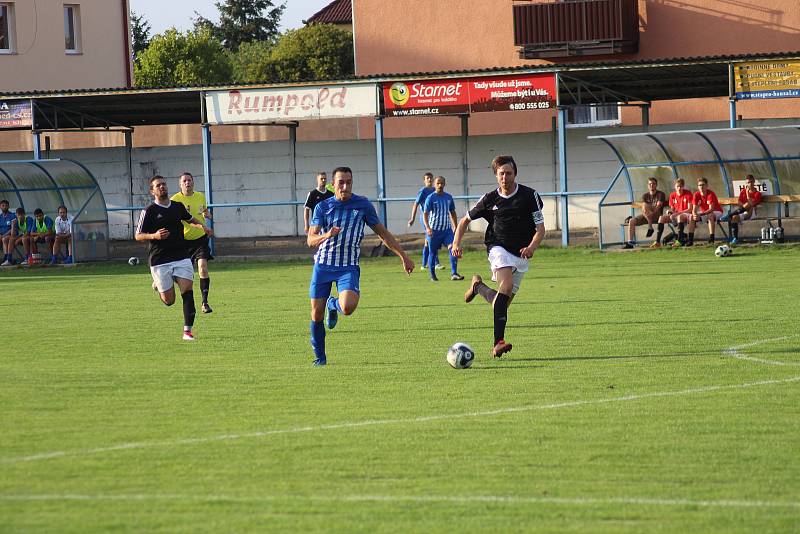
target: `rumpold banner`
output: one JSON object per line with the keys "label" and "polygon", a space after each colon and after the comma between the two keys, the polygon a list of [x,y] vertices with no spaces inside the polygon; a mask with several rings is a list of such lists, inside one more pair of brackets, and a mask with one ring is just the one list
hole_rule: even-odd
{"label": "rumpold banner", "polygon": [[7,129],[25,127],[32,127],[32,110],[30,100],[16,100],[14,101],[0,101],[0,129]]}
{"label": "rumpold banner", "polygon": [[207,121],[211,124],[263,123],[317,119],[375,116],[378,112],[377,84],[354,84],[350,85],[317,86],[265,89],[214,91],[207,92],[205,97],[207,113]]}
{"label": "rumpold banner", "polygon": [[554,108],[556,100],[556,90],[555,75],[551,73],[530,74],[400,82],[383,85],[383,103],[386,117],[446,115],[493,111],[541,110]]}
{"label": "rumpold banner", "polygon": [[737,99],[764,99],[800,97],[800,61],[776,61],[745,62],[736,64],[734,69],[735,75],[735,95]]}

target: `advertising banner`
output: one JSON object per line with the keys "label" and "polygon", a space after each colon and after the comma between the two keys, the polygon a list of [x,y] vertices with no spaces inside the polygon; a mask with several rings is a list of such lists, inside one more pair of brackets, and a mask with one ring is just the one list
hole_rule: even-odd
{"label": "advertising banner", "polygon": [[388,117],[446,115],[494,111],[541,110],[555,108],[556,96],[555,74],[544,73],[455,79],[429,80],[388,83],[383,85],[383,95],[384,115]]}
{"label": "advertising banner", "polygon": [[759,62],[745,62],[736,64],[734,68],[735,76],[735,95],[737,99],[764,99],[800,97],[800,61],[763,61]]}
{"label": "advertising banner", "polygon": [[354,84],[353,85],[321,86],[244,90],[212,91],[206,93],[207,120],[211,124],[228,124],[261,123],[315,119],[374,116],[378,114],[377,84]]}
{"label": "advertising banner", "polygon": [[[773,195],[774,193],[771,181],[769,180],[762,180],[756,179],[754,184],[756,191],[762,192],[762,195]],[[732,188],[733,196],[737,197],[746,186],[746,180],[732,180]]]}
{"label": "advertising banner", "polygon": [[0,101],[0,129],[4,129],[27,127],[32,127],[32,110],[30,100],[17,100],[13,101]]}

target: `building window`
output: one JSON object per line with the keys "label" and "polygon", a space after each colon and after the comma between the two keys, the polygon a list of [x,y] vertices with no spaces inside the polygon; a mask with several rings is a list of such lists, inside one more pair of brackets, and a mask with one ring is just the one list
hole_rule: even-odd
{"label": "building window", "polygon": [[64,22],[65,44],[65,51],[68,53],[81,53],[81,47],[80,14],[80,5],[64,4]]}
{"label": "building window", "polygon": [[586,127],[609,126],[622,124],[619,117],[619,106],[615,104],[614,105],[596,106],[575,106],[568,109],[567,118],[567,125],[571,127]]}
{"label": "building window", "polygon": [[14,50],[14,36],[13,3],[0,3],[0,53],[12,53]]}

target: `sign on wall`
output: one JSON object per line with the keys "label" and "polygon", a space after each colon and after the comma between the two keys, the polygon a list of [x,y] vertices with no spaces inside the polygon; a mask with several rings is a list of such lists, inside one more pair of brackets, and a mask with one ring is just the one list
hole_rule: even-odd
{"label": "sign on wall", "polygon": [[32,110],[30,100],[15,100],[13,101],[0,101],[0,129],[7,128],[32,127]]}
{"label": "sign on wall", "polygon": [[[760,192],[764,195],[770,195],[774,194],[772,184],[770,180],[762,180],[756,179],[754,183],[756,191]],[[733,196],[737,197],[746,186],[746,180],[732,180],[732,188]]]}
{"label": "sign on wall", "polygon": [[447,115],[494,111],[541,110],[555,108],[556,96],[556,88],[555,75],[551,73],[532,74],[453,79],[410,81],[383,84],[383,95],[384,115],[389,117]]}
{"label": "sign on wall", "polygon": [[800,61],[762,61],[758,62],[745,62],[736,64],[734,69],[735,75],[735,95],[737,99],[764,99],[800,97]]}
{"label": "sign on wall", "polygon": [[316,86],[266,89],[216,91],[207,92],[205,97],[207,113],[207,121],[211,124],[228,124],[261,123],[315,119],[375,116],[378,112],[377,84],[354,84],[350,85]]}

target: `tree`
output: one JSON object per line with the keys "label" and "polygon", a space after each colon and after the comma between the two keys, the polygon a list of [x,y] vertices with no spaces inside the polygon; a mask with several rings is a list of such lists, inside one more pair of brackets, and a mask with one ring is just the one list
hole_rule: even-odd
{"label": "tree", "polygon": [[233,80],[238,83],[274,81],[278,79],[278,76],[274,61],[272,59],[272,49],[274,45],[272,43],[263,41],[250,42],[242,43],[237,51],[232,54],[232,58]]}
{"label": "tree", "polygon": [[296,30],[290,30],[281,36],[271,53],[277,77],[283,81],[293,81],[317,79],[331,79],[347,77],[354,73],[353,39],[351,34],[330,24],[315,24]]}
{"label": "tree", "polygon": [[195,28],[212,28],[212,34],[229,50],[236,52],[242,43],[256,41],[274,41],[278,34],[279,22],[285,8],[285,3],[276,6],[272,0],[226,0],[214,2],[220,14],[220,22],[216,24],[200,15],[196,11]]}
{"label": "tree", "polygon": [[137,62],[139,56],[147,47],[149,43],[151,27],[149,23],[143,16],[131,11],[130,15],[132,38],[132,52],[134,62]]}
{"label": "tree", "polygon": [[136,86],[170,86],[207,85],[225,83],[230,81],[232,71],[230,57],[219,41],[214,38],[207,30],[187,31],[184,35],[173,28],[154,36],[146,50],[142,52],[135,67]]}

